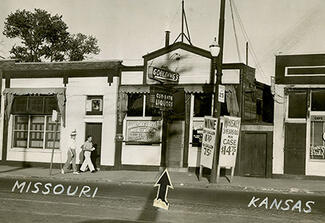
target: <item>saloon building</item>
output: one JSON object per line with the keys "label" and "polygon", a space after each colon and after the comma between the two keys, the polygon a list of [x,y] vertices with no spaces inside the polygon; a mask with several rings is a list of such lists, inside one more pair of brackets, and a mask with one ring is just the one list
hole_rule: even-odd
{"label": "saloon building", "polygon": [[276,56],[276,66],[274,99],[274,123],[273,174],[282,175],[296,175],[319,176],[325,176],[325,78],[325,54],[314,54],[312,55],[282,55]]}
{"label": "saloon building", "polygon": [[[212,116],[215,67],[210,52],[183,42],[176,42],[170,45],[167,38],[165,46],[143,56],[143,64],[136,66],[126,66],[120,61],[36,63],[20,63],[13,61],[0,61],[0,68],[2,79],[1,118],[1,144],[0,159],[5,163],[47,164],[51,161],[51,149],[55,147],[54,162],[61,163],[66,160],[67,142],[71,131],[77,129],[77,144],[81,145],[88,134],[92,134],[96,145],[97,166],[110,169],[130,169],[155,170],[162,166],[185,171],[199,166],[204,116]],[[269,86],[259,83],[255,79],[255,69],[241,63],[225,63],[223,67],[223,77],[222,82],[225,86],[225,101],[222,105],[221,114],[241,117],[243,135],[237,158],[236,175],[269,176],[272,170],[272,147],[269,133],[272,132],[273,104]],[[60,118],[57,124],[51,120],[52,110],[58,110]],[[252,135],[262,133],[257,141]]]}

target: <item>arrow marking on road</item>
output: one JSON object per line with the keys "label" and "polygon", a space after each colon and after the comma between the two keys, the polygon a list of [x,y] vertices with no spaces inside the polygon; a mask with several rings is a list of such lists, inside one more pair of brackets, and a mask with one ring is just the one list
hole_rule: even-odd
{"label": "arrow marking on road", "polygon": [[167,169],[165,169],[155,184],[154,187],[157,187],[158,185],[157,197],[154,199],[153,206],[167,210],[168,210],[169,206],[167,199],[168,188],[174,189],[174,188],[170,179],[169,173],[168,173]]}

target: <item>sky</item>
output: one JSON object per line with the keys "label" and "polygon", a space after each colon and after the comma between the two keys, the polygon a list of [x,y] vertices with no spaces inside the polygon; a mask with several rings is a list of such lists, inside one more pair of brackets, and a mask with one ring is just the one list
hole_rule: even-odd
{"label": "sky", "polygon": [[[0,0],[0,55],[7,57],[13,44],[20,44],[15,40],[9,39],[2,35],[5,20],[8,15],[18,9],[32,10],[36,8],[44,9],[53,14],[63,15],[63,21],[67,23],[70,33],[81,33],[96,36],[101,51],[98,55],[94,55],[89,59],[96,60],[123,59],[125,65],[143,65],[142,56],[164,46],[165,30],[171,30],[171,43],[175,40],[181,30],[181,0],[53,0]],[[275,60],[275,55],[288,54],[325,53],[325,42],[324,38],[325,30],[324,24],[325,18],[325,0],[232,0],[235,24],[233,24],[230,4],[230,0],[226,0],[225,37],[223,62],[245,62],[245,42],[249,42],[249,53],[248,57],[249,65],[256,68],[256,79],[264,83],[270,83],[270,76],[274,76]],[[191,38],[193,45],[207,50],[214,37],[218,35],[219,11],[220,0],[185,0],[185,7]],[[237,37],[238,49],[236,45],[235,33]]]}

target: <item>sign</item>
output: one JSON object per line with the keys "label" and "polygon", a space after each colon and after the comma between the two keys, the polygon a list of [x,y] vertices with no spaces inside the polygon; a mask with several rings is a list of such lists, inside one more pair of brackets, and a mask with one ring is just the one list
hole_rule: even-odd
{"label": "sign", "polygon": [[201,158],[200,165],[208,168],[212,169],[213,155],[215,148],[216,137],[217,131],[217,124],[218,120],[215,118],[209,117],[205,116],[207,117],[204,117],[204,121],[203,136],[202,141]]}
{"label": "sign", "polygon": [[162,110],[172,110],[174,105],[174,98],[173,91],[172,89],[156,87],[151,86],[150,89],[150,103],[151,107],[158,108]]}
{"label": "sign", "polygon": [[176,72],[172,71],[167,68],[161,68],[153,66],[149,66],[148,69],[148,77],[151,79],[162,82],[169,82],[178,83],[179,81],[179,74]]}
{"label": "sign", "polygon": [[158,187],[157,195],[155,199],[154,198],[153,206],[158,207],[163,209],[168,210],[169,206],[167,199],[168,188],[174,189],[174,188],[170,179],[169,173],[168,172],[166,168],[155,184],[154,187]]}
{"label": "sign", "polygon": [[324,160],[325,158],[325,146],[321,145],[317,146],[311,146],[310,149],[310,159],[320,159]]}
{"label": "sign", "polygon": [[238,147],[238,142],[240,131],[240,127],[241,119],[237,117],[225,116],[224,115],[224,120],[222,130],[220,145],[219,162],[218,166],[225,167],[233,167],[235,166],[236,158]]}
{"label": "sign", "polygon": [[222,103],[226,102],[225,101],[225,86],[223,85],[219,85],[218,90],[218,101]]}
{"label": "sign", "polygon": [[325,121],[325,116],[317,115],[319,116],[317,116],[314,115],[310,117],[311,121],[315,121],[314,122],[316,121],[323,122]]}
{"label": "sign", "polygon": [[58,112],[56,110],[52,110],[52,122],[54,122],[58,121]]}
{"label": "sign", "polygon": [[126,140],[128,144],[147,144],[160,143],[161,139],[161,121],[159,120],[127,120],[126,123]]}

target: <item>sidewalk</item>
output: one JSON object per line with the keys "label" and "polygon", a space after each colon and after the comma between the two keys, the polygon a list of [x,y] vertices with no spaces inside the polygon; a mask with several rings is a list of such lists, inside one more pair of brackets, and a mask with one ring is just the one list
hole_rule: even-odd
{"label": "sidewalk", "polygon": [[[235,176],[230,184],[225,177],[221,177],[218,184],[209,184],[208,180],[203,177],[201,181],[198,181],[197,177],[194,173],[186,172],[170,172],[170,177],[175,189],[183,187],[213,189],[257,192],[282,193],[297,193],[321,195],[325,196],[325,181],[321,180],[304,180],[282,179],[271,179]],[[61,174],[59,169],[53,169],[51,177],[49,174],[49,168],[26,168],[10,166],[0,165],[0,178],[11,178],[15,179],[24,178],[42,179],[60,181],[77,181],[97,183],[139,184],[154,185],[160,174],[156,171],[127,171],[123,170],[115,171],[99,171],[95,173],[86,172],[78,175],[74,175],[71,173]]]}

